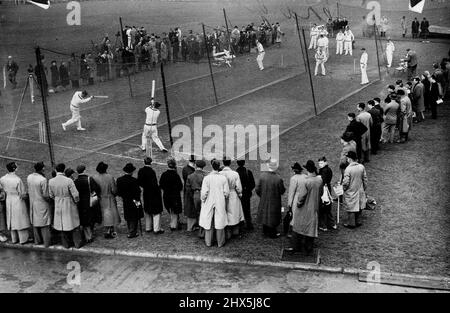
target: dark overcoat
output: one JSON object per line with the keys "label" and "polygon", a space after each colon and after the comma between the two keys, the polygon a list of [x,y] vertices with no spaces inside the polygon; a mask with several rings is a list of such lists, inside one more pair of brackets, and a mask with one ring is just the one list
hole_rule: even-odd
{"label": "dark overcoat", "polygon": [[263,172],[260,178],[257,183],[256,188],[256,193],[260,198],[258,210],[258,222],[270,227],[276,227],[280,224],[281,220],[281,197],[286,191],[283,181],[279,174],[272,172]]}
{"label": "dark overcoat", "polygon": [[138,180],[139,184],[143,189],[143,203],[144,211],[148,214],[153,215],[160,214],[163,209],[162,203],[161,192],[160,188],[158,184],[157,177],[155,171],[149,166],[145,166],[138,171]]}
{"label": "dark overcoat", "polygon": [[163,200],[165,208],[170,212],[174,214],[181,214],[182,210],[181,192],[183,189],[183,184],[181,179],[176,170],[172,169],[169,169],[162,174],[160,180],[160,187],[163,191]]}
{"label": "dark overcoat", "polygon": [[138,220],[143,217],[143,211],[141,207],[138,208],[135,204],[133,200],[140,201],[141,191],[138,182],[138,180],[130,175],[127,174],[117,179],[117,194],[122,198],[123,202],[124,217],[126,221]]}
{"label": "dark overcoat", "polygon": [[79,174],[77,179],[74,182],[77,189],[79,193],[79,201],[77,204],[80,221],[80,226],[92,226],[97,218],[95,208],[91,208],[90,201],[90,194],[94,192],[98,195],[100,194],[100,188],[94,179],[85,174]]}

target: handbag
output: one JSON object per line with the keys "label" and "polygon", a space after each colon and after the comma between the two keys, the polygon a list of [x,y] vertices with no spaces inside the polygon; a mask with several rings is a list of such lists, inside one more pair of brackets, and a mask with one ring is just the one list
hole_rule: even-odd
{"label": "handbag", "polygon": [[321,197],[322,203],[323,205],[327,206],[331,204],[332,199],[331,194],[327,186],[325,184],[323,187],[323,193]]}
{"label": "handbag", "polygon": [[96,193],[94,192],[92,192],[90,184],[90,177],[88,177],[89,192],[90,196],[90,208],[96,207],[98,204],[98,197]]}

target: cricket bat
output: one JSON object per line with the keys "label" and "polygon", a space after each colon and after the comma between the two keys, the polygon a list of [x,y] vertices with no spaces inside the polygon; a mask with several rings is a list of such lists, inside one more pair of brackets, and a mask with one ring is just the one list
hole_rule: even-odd
{"label": "cricket bat", "polygon": [[152,85],[151,98],[154,99],[155,89],[155,80],[152,80]]}
{"label": "cricket bat", "polygon": [[5,90],[6,86],[6,69],[7,68],[3,67],[3,87]]}
{"label": "cricket bat", "polygon": [[101,96],[93,96],[93,98],[110,98],[108,96],[104,96],[100,95]]}

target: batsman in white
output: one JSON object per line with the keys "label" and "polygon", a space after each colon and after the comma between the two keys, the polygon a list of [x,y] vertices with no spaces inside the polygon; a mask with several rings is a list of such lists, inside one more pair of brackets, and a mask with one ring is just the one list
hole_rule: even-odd
{"label": "batsman in white", "polygon": [[93,99],[94,98],[107,98],[107,96],[88,96],[88,92],[86,90],[82,91],[76,91],[74,94],[70,103],[70,109],[72,113],[72,118],[67,121],[66,122],[61,124],[64,131],[66,131],[67,126],[77,123],[77,130],[79,131],[83,131],[86,129],[81,126],[81,124],[80,105],[89,101]]}
{"label": "batsman in white", "polygon": [[161,141],[158,136],[157,126],[157,122],[160,112],[157,108],[160,104],[155,102],[153,97],[149,106],[145,109],[146,115],[146,120],[143,131],[142,136],[142,143],[140,147],[142,151],[146,151],[147,147],[147,138],[150,136],[162,152],[169,152],[163,145]]}

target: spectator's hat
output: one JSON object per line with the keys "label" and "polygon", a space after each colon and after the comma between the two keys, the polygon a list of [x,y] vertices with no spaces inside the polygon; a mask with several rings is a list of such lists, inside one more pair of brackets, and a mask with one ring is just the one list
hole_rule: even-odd
{"label": "spectator's hat", "polygon": [[195,163],[196,167],[203,168],[206,166],[206,162],[202,159],[200,160],[195,161]]}
{"label": "spectator's hat", "polygon": [[303,167],[309,172],[316,172],[317,170],[316,166],[315,165],[314,161],[310,160],[309,159]]}
{"label": "spectator's hat", "polygon": [[351,158],[349,159],[355,160],[357,159],[357,155],[356,152],[352,151],[348,151],[350,152],[347,152],[346,157]]}
{"label": "spectator's hat", "polygon": [[275,159],[271,158],[268,163],[268,167],[269,171],[276,171],[278,168],[279,164],[277,159]]}
{"label": "spectator's hat", "polygon": [[123,171],[129,174],[134,172],[136,169],[132,163],[127,163],[123,169]]}
{"label": "spectator's hat", "polygon": [[195,162],[196,161],[195,156],[196,155],[191,154],[190,157],[189,161],[191,162]]}
{"label": "spectator's hat", "polygon": [[303,169],[299,163],[297,162],[296,162],[291,167],[293,170],[297,170],[302,171]]}

